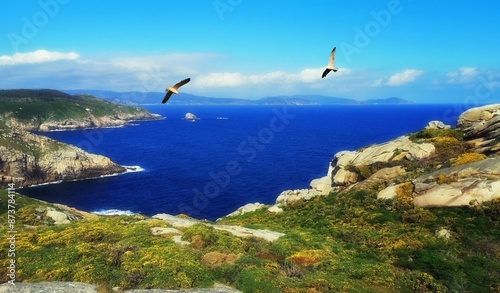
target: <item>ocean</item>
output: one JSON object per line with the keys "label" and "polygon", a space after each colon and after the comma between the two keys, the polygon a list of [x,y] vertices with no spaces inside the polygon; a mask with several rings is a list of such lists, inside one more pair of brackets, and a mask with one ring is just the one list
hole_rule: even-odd
{"label": "ocean", "polygon": [[[353,150],[373,144],[385,142],[399,136],[423,129],[430,120],[439,120],[454,126],[458,113],[454,105],[353,105],[329,106],[193,106],[154,105],[145,107],[153,113],[162,114],[166,119],[154,121],[139,121],[128,127],[40,133],[51,138],[78,146],[87,151],[109,157],[112,161],[125,166],[136,166],[135,172],[86,180],[48,184],[20,189],[21,194],[54,203],[61,203],[78,209],[102,214],[125,213],[138,213],[149,216],[160,213],[177,214],[183,213],[196,218],[214,220],[227,214],[248,203],[258,202],[271,205],[283,190],[308,188],[310,180],[324,176],[335,153],[344,150]],[[184,115],[189,112],[200,118],[195,121],[184,120]]]}

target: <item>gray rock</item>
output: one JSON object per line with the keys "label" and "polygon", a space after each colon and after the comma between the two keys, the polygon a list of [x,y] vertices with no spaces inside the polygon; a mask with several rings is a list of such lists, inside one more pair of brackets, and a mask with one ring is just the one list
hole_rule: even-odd
{"label": "gray rock", "polygon": [[333,181],[333,186],[347,186],[356,183],[362,178],[355,172],[348,168],[358,166],[369,166],[376,163],[388,163],[404,159],[412,161],[420,160],[429,157],[435,150],[434,144],[428,143],[414,143],[406,136],[402,136],[391,141],[384,143],[371,146],[355,151],[343,151],[336,154],[332,162],[333,167],[330,175]]}
{"label": "gray rock", "polygon": [[54,220],[54,224],[58,225],[63,224],[69,224],[70,222],[67,215],[63,212],[52,210],[48,210],[46,214],[46,215]]}
{"label": "gray rock", "polygon": [[435,236],[438,238],[449,239],[451,236],[451,232],[447,229],[443,228],[441,229],[437,231],[436,230]]}
{"label": "gray rock", "polygon": [[166,214],[159,214],[152,217],[154,218],[163,220],[173,226],[180,228],[184,228],[192,226],[196,224],[202,224],[219,230],[223,230],[228,232],[238,237],[255,237],[263,239],[269,241],[274,241],[285,234],[277,232],[267,230],[251,229],[238,226],[212,224],[192,219],[186,219]]}
{"label": "gray rock", "polygon": [[268,208],[268,210],[269,213],[275,213],[273,214],[282,213],[284,211],[281,207],[277,205],[274,205]]}
{"label": "gray rock", "polygon": [[[42,282],[40,283],[16,283],[13,285],[6,283],[0,285],[0,293],[98,293],[98,286],[89,284],[74,282]],[[172,293],[176,292],[193,293],[238,293],[242,292],[226,285],[216,283],[212,288],[199,288],[184,290],[149,289],[135,289],[123,291],[129,293]]]}
{"label": "gray rock", "polygon": [[150,227],[150,233],[154,236],[156,236],[168,234],[181,234],[183,233],[179,230],[174,228],[156,227],[152,227],[151,229]]}
{"label": "gray rock", "polygon": [[97,286],[93,285],[75,282],[43,282],[39,283],[16,283],[13,285],[6,283],[0,285],[0,293],[70,293],[93,293],[97,292]]}
{"label": "gray rock", "polygon": [[466,111],[460,115],[457,121],[457,127],[461,129],[464,133],[465,138],[475,143],[479,147],[478,152],[489,154],[500,154],[500,104],[493,104],[480,107],[473,108]]}
{"label": "gray rock", "polygon": [[267,207],[268,206],[260,203],[250,203],[241,207],[234,212],[230,213],[231,214],[226,215],[226,217],[230,217],[234,216],[241,215],[248,213],[253,212],[261,208]]}
{"label": "gray rock", "polygon": [[276,201],[277,204],[282,204],[286,205],[291,202],[301,200],[308,200],[317,196],[320,194],[317,190],[313,189],[298,189],[294,190],[286,190],[282,192],[281,193],[277,198]]}
{"label": "gray rock", "polygon": [[429,129],[449,129],[452,127],[449,125],[447,125],[440,121],[434,120],[436,121],[430,121],[426,127],[424,128]]}

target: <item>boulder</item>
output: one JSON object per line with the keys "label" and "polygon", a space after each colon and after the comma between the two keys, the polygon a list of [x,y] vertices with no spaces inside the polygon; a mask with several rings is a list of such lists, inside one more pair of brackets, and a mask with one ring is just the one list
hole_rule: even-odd
{"label": "boulder", "polygon": [[282,208],[277,205],[274,205],[270,207],[269,206],[268,211],[269,213],[273,213],[275,214],[280,213],[284,211],[283,208]]}
{"label": "boulder", "polygon": [[[410,140],[408,136],[402,136],[391,141],[384,143],[371,146],[355,151],[343,151],[336,154],[332,162],[331,174],[328,175],[332,177],[333,186],[347,186],[356,183],[363,178],[355,171],[355,167],[363,166],[367,167],[376,163],[381,164],[386,164],[403,160],[417,161],[429,157],[435,150],[434,144],[428,143],[415,143]],[[394,175],[398,177],[403,169],[389,169],[388,171],[397,171]],[[388,177],[384,175],[386,180]]]}
{"label": "boulder", "polygon": [[[469,206],[472,202],[479,203],[492,200],[496,198],[500,198],[500,157],[494,157],[479,161],[442,169],[435,171],[412,180],[414,186],[413,195],[412,193],[414,206],[425,207],[446,207]],[[378,198],[394,198],[398,185],[392,185],[379,192]]]}
{"label": "boulder", "polygon": [[152,227],[151,229],[150,227],[150,233],[154,236],[156,236],[168,234],[181,234],[183,233],[179,230],[174,228],[156,227]]}
{"label": "boulder", "polygon": [[436,231],[435,236],[438,238],[449,239],[451,237],[451,233],[448,229],[442,228],[440,230]]}
{"label": "boulder", "polygon": [[452,127],[449,125],[447,125],[440,121],[434,120],[436,121],[430,121],[426,127],[424,128],[427,129],[449,129]]}
{"label": "boulder", "polygon": [[295,190],[286,190],[282,192],[281,193],[276,200],[277,205],[278,204],[283,204],[285,205],[291,202],[301,200],[308,200],[319,195],[319,191],[312,189],[297,189]]}
{"label": "boulder", "polygon": [[237,209],[236,211],[229,214],[225,217],[230,217],[234,216],[241,215],[251,212],[253,212],[261,208],[267,207],[266,205],[259,203],[249,203]]}
{"label": "boulder", "polygon": [[488,155],[493,154],[500,154],[500,104],[493,104],[480,107],[473,108],[466,111],[460,115],[457,121],[457,127],[461,129],[464,133],[464,137],[474,143],[475,143],[478,148],[478,152],[483,153]]}
{"label": "boulder", "polygon": [[46,215],[54,220],[54,224],[58,225],[63,224],[69,224],[70,222],[66,213],[58,211],[52,210],[48,210],[46,214]]}

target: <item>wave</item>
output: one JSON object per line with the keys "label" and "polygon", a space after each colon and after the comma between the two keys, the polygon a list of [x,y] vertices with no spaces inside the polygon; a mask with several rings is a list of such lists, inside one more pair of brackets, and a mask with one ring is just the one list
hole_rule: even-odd
{"label": "wave", "polygon": [[132,216],[137,214],[129,210],[108,209],[103,209],[101,210],[92,211],[91,213],[103,216],[122,215]]}
{"label": "wave", "polygon": [[136,166],[138,165],[134,166],[121,166],[127,169],[126,173],[131,172],[141,172],[145,170],[145,169],[140,166]]}
{"label": "wave", "polygon": [[[102,175],[94,177],[65,180],[60,180],[30,185],[25,187],[37,187],[47,185],[55,184],[59,184],[65,182],[71,182],[87,180],[91,180],[101,178],[118,176],[123,174],[137,172],[141,172],[145,170],[145,169],[140,166],[123,166],[126,170],[125,172],[117,173]],[[17,188],[19,189],[23,188],[23,186],[19,187]]]}

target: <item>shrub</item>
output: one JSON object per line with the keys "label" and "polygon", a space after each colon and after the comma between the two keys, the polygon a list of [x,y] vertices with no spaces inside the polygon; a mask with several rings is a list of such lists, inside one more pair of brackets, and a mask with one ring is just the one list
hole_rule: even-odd
{"label": "shrub", "polygon": [[436,183],[441,184],[448,184],[454,182],[456,182],[458,179],[455,177],[449,176],[441,173],[436,176]]}
{"label": "shrub", "polygon": [[372,172],[369,166],[365,165],[358,165],[360,166],[356,166],[355,168],[358,174],[364,179],[365,179],[369,178],[372,174]]}
{"label": "shrub", "polygon": [[451,161],[451,166],[456,166],[464,164],[473,162],[480,161],[487,158],[487,156],[483,154],[475,153],[464,153],[462,154],[461,154],[455,159]]}
{"label": "shrub", "polygon": [[394,208],[398,210],[406,210],[411,209],[414,207],[413,202],[413,198],[412,193],[413,195],[414,185],[410,182],[406,182],[401,184],[396,188],[396,194],[394,198],[393,205]]}

